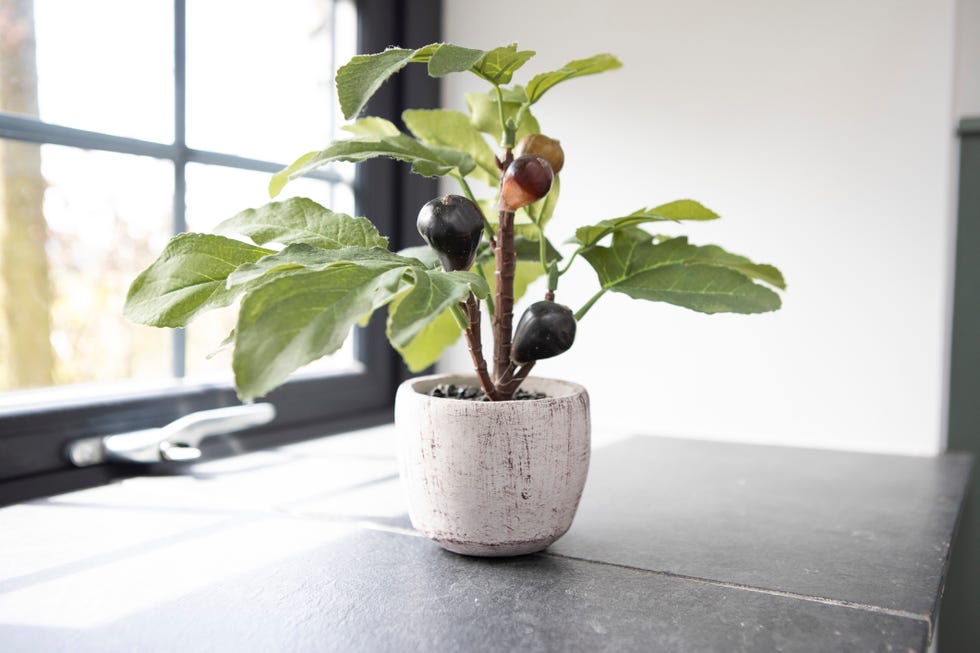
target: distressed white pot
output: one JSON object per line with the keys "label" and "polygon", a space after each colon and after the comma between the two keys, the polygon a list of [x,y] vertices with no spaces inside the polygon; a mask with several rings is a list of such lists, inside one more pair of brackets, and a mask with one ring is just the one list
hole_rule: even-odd
{"label": "distressed white pot", "polygon": [[526,379],[522,387],[529,391],[546,393],[546,399],[499,402],[479,402],[428,396],[428,392],[438,384],[477,385],[474,377],[437,375],[410,379],[401,385],[396,395],[395,414],[401,479],[408,499],[410,517],[414,527],[449,551],[476,556],[510,556],[540,551],[562,536],[572,523],[586,479],[590,454],[590,419],[588,394],[582,386],[564,381],[535,378]]}

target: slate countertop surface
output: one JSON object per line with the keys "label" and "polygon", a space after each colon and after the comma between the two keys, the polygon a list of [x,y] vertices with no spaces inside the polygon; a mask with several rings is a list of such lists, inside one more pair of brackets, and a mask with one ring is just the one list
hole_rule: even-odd
{"label": "slate countertop surface", "polygon": [[475,559],[447,553],[412,531],[397,478],[392,428],[384,427],[191,466],[183,474],[149,476],[0,509],[0,649],[4,651],[691,651],[922,651],[928,648],[936,620],[945,567],[970,470],[971,458],[958,453],[926,458],[823,451],[648,437],[627,438],[597,448],[577,519],[568,534],[543,553],[511,559]]}

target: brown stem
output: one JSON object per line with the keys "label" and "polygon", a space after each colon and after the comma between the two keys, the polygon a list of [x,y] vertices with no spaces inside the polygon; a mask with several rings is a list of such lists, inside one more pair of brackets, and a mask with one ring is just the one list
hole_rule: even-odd
{"label": "brown stem", "polygon": [[466,302],[461,304],[470,324],[464,333],[480,385],[487,397],[492,400],[497,400],[499,395],[497,388],[490,377],[482,350],[482,341],[480,325],[481,316],[479,303],[475,296],[471,293]]}
{"label": "brown stem", "polygon": [[514,299],[514,280],[516,268],[516,259],[514,229],[514,212],[500,210],[499,215],[499,226],[495,256],[496,267],[495,276],[495,307],[493,324],[494,342],[494,380],[500,382],[510,361]]}
{"label": "brown stem", "polygon": [[[507,369],[510,362],[514,297],[513,289],[516,266],[516,254],[514,238],[514,212],[500,210],[499,215],[498,233],[491,243],[495,257],[495,293],[493,321],[494,354],[493,359],[494,366],[493,375],[499,400],[511,399],[511,393],[501,392],[500,383],[502,378],[508,374]],[[513,151],[508,147],[502,160],[495,156],[495,162],[502,173],[513,161]]]}

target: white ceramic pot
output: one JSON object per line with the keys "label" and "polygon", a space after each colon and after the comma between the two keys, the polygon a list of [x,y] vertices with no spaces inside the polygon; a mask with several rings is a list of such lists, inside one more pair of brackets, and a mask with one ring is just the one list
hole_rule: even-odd
{"label": "white ceramic pot", "polygon": [[395,412],[401,478],[407,495],[412,526],[449,551],[476,556],[511,556],[540,551],[562,536],[572,523],[586,479],[590,455],[590,419],[588,394],[582,386],[559,380],[529,378],[521,386],[531,392],[545,392],[545,399],[498,402],[482,402],[432,397],[427,394],[438,384],[477,385],[474,377],[437,375],[410,379],[401,385],[396,395]]}

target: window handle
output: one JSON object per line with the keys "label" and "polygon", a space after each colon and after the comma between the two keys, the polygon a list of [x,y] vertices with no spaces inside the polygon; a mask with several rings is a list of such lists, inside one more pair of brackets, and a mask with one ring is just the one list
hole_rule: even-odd
{"label": "window handle", "polygon": [[195,412],[184,416],[163,427],[98,437],[82,438],[69,443],[66,450],[67,459],[76,466],[84,467],[107,462],[118,462],[148,464],[169,461],[184,461],[195,460],[201,456],[200,442],[207,437],[225,434],[266,424],[274,419],[276,412],[272,403],[259,403]]}

